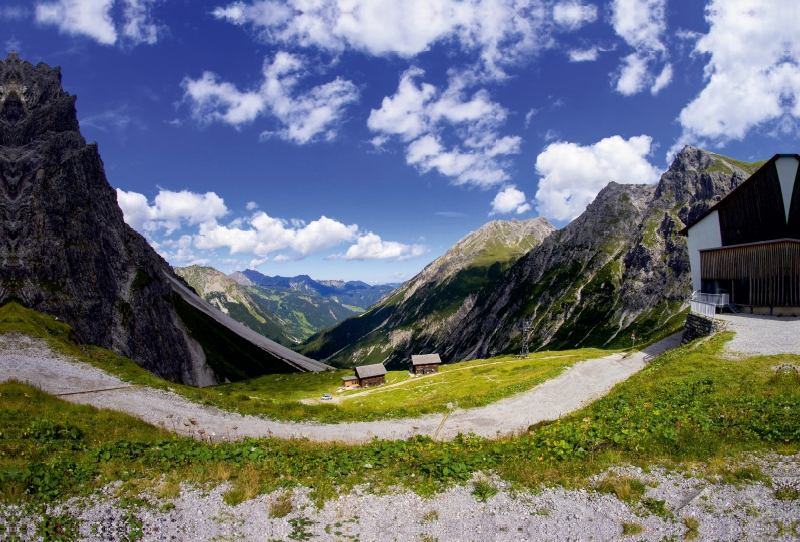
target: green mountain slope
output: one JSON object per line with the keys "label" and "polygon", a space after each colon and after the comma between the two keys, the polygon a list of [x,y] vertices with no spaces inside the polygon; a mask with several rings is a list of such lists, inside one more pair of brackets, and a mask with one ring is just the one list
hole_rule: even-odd
{"label": "green mountain slope", "polygon": [[632,331],[641,339],[647,339],[680,327],[691,286],[690,270],[685,238],[678,236],[678,232],[745,180],[761,164],[741,162],[686,146],[656,185],[621,185],[612,183],[602,191],[582,215],[527,254],[506,272],[493,290],[484,290],[471,308],[441,345],[441,350],[449,360],[473,359],[495,349],[501,352],[518,352],[521,343],[520,320],[531,319],[533,326],[531,349],[557,349],[583,347],[621,347],[629,344]]}
{"label": "green mountain slope", "polygon": [[294,334],[290,328],[281,319],[264,308],[260,303],[256,301],[248,290],[223,273],[211,267],[195,266],[174,268],[175,274],[184,279],[201,297],[224,313],[264,336],[286,346],[300,342],[300,337]]}
{"label": "green mountain slope", "polygon": [[296,289],[277,286],[255,286],[248,286],[247,290],[258,303],[266,310],[280,318],[288,333],[303,340],[320,330],[330,327],[364,310],[356,306],[343,306],[336,297],[322,296],[313,289]]}
{"label": "green mountain slope", "polygon": [[362,315],[347,320],[312,337],[296,349],[305,355],[339,366],[351,366],[369,363],[385,362],[389,367],[403,367],[411,354],[433,351],[449,333],[451,328],[471,309],[479,292],[496,280],[520,257],[539,244],[555,229],[544,217],[524,221],[493,221],[471,233],[414,277]]}

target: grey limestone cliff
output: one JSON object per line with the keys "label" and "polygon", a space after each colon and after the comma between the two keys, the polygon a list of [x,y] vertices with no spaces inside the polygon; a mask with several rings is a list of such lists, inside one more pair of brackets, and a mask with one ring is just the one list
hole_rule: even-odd
{"label": "grey limestone cliff", "polygon": [[125,223],[114,192],[106,179],[96,143],[87,144],[80,133],[75,108],[76,97],[62,90],[60,69],[23,61],[12,51],[0,66],[0,304],[15,300],[32,309],[57,316],[72,326],[79,342],[110,348],[165,379],[199,385],[214,383],[214,375],[206,363],[202,347],[190,337],[172,306],[172,285],[162,274],[172,274],[170,267],[148,244],[146,240]]}

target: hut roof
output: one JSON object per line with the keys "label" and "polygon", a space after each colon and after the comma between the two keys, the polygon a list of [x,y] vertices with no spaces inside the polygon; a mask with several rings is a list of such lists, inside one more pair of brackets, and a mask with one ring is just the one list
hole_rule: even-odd
{"label": "hut roof", "polygon": [[414,355],[411,356],[413,366],[424,365],[437,364],[441,364],[441,360],[439,354],[435,353],[434,354]]}
{"label": "hut roof", "polygon": [[383,364],[379,364],[369,365],[356,367],[355,370],[356,376],[361,379],[368,378],[385,375],[387,372]]}
{"label": "hut roof", "polygon": [[344,381],[358,380],[358,377],[356,376],[345,376],[340,378]]}
{"label": "hut roof", "polygon": [[682,230],[678,231],[678,235],[687,236],[690,228],[715,211],[721,208],[725,203],[745,190],[746,186],[757,181],[766,170],[778,159],[784,157],[792,157],[797,158],[800,162],[800,154],[777,154],[768,160],[755,172],[738,186],[730,192],[718,202],[712,206],[690,223],[685,226]]}

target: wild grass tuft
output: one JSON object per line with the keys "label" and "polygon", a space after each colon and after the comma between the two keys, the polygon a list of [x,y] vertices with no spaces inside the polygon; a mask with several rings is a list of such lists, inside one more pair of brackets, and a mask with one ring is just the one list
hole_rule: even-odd
{"label": "wild grass tuft", "polygon": [[624,522],[622,525],[623,535],[627,536],[630,535],[636,535],[641,534],[644,530],[643,526],[638,523],[633,523]]}
{"label": "wild grass tuft", "polygon": [[494,496],[498,493],[498,489],[486,481],[480,480],[473,483],[473,489],[472,494],[478,499],[485,502],[490,498]]}
{"label": "wild grass tuft", "polygon": [[645,484],[640,480],[632,477],[609,475],[600,482],[596,488],[599,492],[613,494],[620,500],[630,504],[638,502],[644,494],[646,490]]}
{"label": "wild grass tuft", "polygon": [[687,531],[684,535],[684,540],[693,540],[697,539],[700,535],[699,531],[700,523],[696,518],[690,517],[686,517],[683,521]]}
{"label": "wild grass tuft", "polygon": [[291,492],[283,491],[270,501],[269,516],[273,518],[281,518],[287,516],[293,510],[292,497]]}

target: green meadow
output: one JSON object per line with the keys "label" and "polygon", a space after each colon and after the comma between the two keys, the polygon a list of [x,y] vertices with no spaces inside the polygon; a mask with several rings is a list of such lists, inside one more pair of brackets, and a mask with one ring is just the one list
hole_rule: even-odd
{"label": "green meadow", "polygon": [[[312,442],[304,439],[250,439],[233,443],[207,444],[175,435],[123,414],[68,403],[19,382],[0,384],[0,500],[4,503],[50,503],[73,496],[88,494],[113,481],[120,481],[119,495],[146,500],[146,495],[176,496],[180,482],[203,485],[230,482],[225,498],[231,505],[281,487],[313,486],[313,497],[322,502],[365,482],[376,493],[398,485],[427,496],[455,483],[464,483],[477,471],[496,473],[517,488],[535,490],[543,485],[590,487],[589,477],[613,465],[626,464],[684,469],[732,483],[764,479],[758,468],[736,459],[749,452],[797,453],[800,442],[800,377],[792,372],[775,372],[772,367],[782,363],[800,364],[799,355],[763,356],[732,360],[723,356],[723,347],[732,335],[724,332],[700,344],[691,344],[666,353],[598,401],[557,421],[538,424],[518,435],[492,440],[466,435],[445,443],[425,437],[351,445]],[[0,310],[0,331],[29,328],[73,352],[80,352],[63,325],[39,314],[26,320]],[[595,489],[612,492],[627,500],[640,498],[636,480],[613,480]]]}

